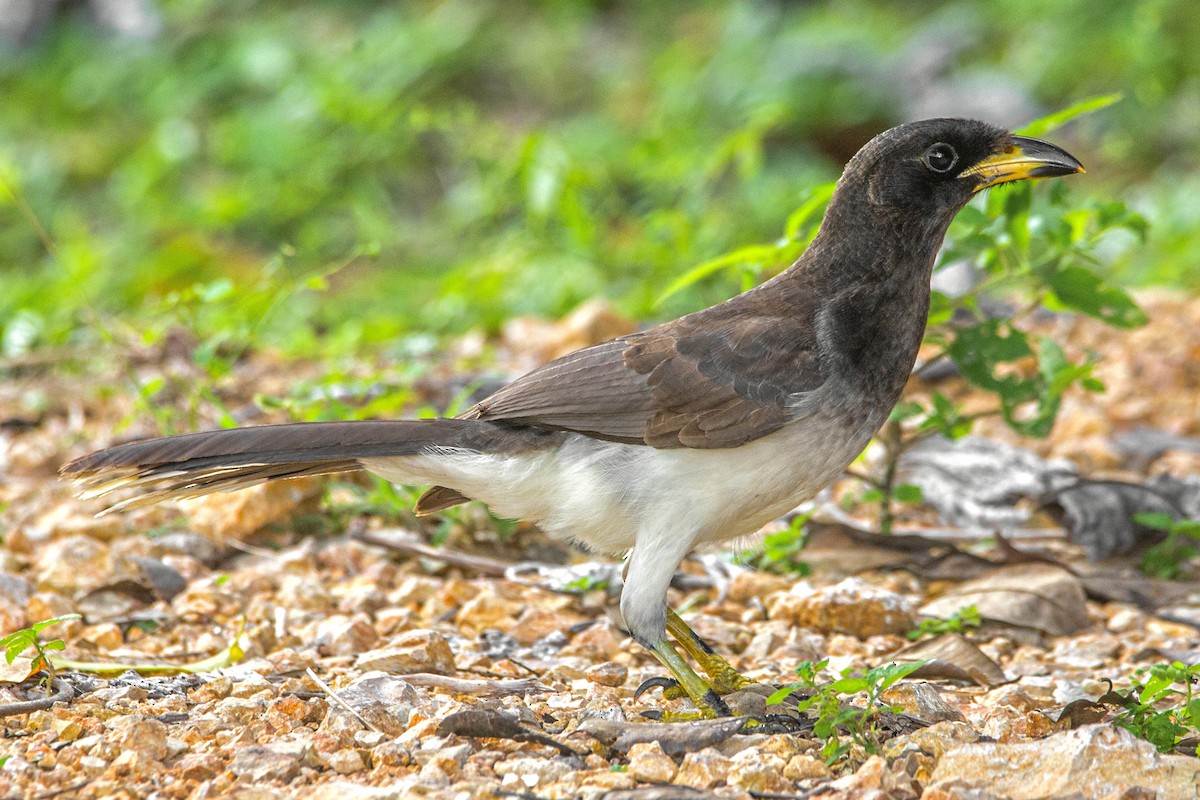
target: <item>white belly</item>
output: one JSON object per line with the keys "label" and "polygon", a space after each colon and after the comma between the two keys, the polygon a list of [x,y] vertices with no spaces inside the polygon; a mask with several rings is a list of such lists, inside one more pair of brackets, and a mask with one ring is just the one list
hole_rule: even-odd
{"label": "white belly", "polygon": [[873,420],[850,434],[833,420],[821,425],[811,418],[737,448],[722,450],[676,449],[664,450],[571,436],[557,450],[514,456],[499,456],[444,449],[417,456],[363,460],[365,468],[399,484],[442,484],[488,504],[496,515],[535,521],[550,534],[579,542],[596,551],[619,555],[633,547],[638,538],[654,532],[688,538],[691,544],[728,539],[749,534],[813,496],[839,475],[866,445],[875,430]]}

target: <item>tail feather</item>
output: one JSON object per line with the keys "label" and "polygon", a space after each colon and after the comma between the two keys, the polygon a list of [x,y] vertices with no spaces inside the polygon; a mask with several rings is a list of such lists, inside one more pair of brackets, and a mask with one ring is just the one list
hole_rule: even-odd
{"label": "tail feather", "polygon": [[487,444],[496,426],[478,421],[438,419],[283,424],[197,433],[130,443],[95,452],[66,464],[59,472],[75,482],[82,497],[99,497],[121,489],[134,489],[138,494],[110,506],[104,512],[149,505],[167,499],[192,497],[219,491],[229,491],[276,479],[362,470],[361,459],[413,455],[434,447],[463,447],[471,450]]}

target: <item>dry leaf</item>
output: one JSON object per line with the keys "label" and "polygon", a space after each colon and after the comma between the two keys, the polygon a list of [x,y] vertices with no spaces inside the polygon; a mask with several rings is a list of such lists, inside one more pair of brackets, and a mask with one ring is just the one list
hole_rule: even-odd
{"label": "dry leaf", "polygon": [[947,633],[905,648],[891,656],[892,661],[917,661],[924,660],[928,662],[909,676],[913,678],[934,679],[939,678],[972,682],[985,687],[991,687],[1005,683],[1009,680],[999,665],[983,653],[979,648],[959,634]]}
{"label": "dry leaf", "polygon": [[985,619],[1038,630],[1053,635],[1070,635],[1088,624],[1084,592],[1079,580],[1067,570],[1045,564],[1019,564],[999,569],[981,578],[965,583],[922,607],[919,611],[927,616],[948,617],[965,606],[974,605]]}

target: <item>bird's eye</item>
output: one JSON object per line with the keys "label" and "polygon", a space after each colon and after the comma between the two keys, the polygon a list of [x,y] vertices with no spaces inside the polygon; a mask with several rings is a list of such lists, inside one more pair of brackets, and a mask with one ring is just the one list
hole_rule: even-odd
{"label": "bird's eye", "polygon": [[945,173],[951,170],[956,164],[958,160],[958,154],[951,145],[944,143],[936,143],[929,147],[923,155],[922,160],[930,170],[940,173]]}

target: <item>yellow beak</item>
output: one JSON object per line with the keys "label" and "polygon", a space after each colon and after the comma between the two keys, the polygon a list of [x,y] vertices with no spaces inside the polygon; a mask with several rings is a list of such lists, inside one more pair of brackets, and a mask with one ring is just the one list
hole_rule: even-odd
{"label": "yellow beak", "polygon": [[1081,163],[1063,149],[1042,140],[1019,136],[1013,136],[1009,147],[1003,152],[989,157],[964,170],[958,177],[975,179],[979,181],[972,191],[977,191],[1006,182],[1060,176],[1085,172]]}

